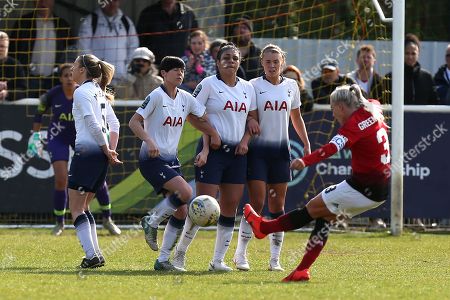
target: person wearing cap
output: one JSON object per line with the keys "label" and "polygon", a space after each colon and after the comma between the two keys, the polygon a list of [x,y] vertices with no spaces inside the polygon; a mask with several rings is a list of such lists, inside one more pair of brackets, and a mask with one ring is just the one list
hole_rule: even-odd
{"label": "person wearing cap", "polygon": [[333,91],[339,86],[347,84],[354,84],[355,82],[351,78],[339,74],[339,68],[338,63],[335,59],[326,57],[320,62],[321,72],[321,77],[315,78],[311,83],[312,92],[315,103],[320,104],[330,104],[330,96]]}
{"label": "person wearing cap", "polygon": [[123,13],[120,7],[122,0],[116,0],[112,1],[106,1],[106,5],[99,2],[99,5],[95,11],[84,17],[80,25],[78,47],[82,54],[93,54],[99,58],[108,61],[116,67],[114,77],[111,83],[116,89],[123,84],[127,74],[127,67],[133,52],[139,45],[139,41],[133,21]]}
{"label": "person wearing cap", "polygon": [[261,50],[260,48],[256,47],[252,40],[253,26],[253,22],[246,16],[236,19],[232,24],[231,41],[236,45],[237,45],[240,51],[242,59],[241,65],[246,74],[244,79],[249,80],[257,77],[261,75],[262,69],[259,59],[260,58]]}
{"label": "person wearing cap", "polygon": [[155,58],[154,53],[146,47],[140,47],[135,49],[132,55],[132,60],[128,67],[127,81],[123,88],[117,89],[116,91],[118,98],[131,99],[143,99],[152,91],[158,87],[163,83],[163,79],[158,75],[158,71],[155,65],[154,66]]}

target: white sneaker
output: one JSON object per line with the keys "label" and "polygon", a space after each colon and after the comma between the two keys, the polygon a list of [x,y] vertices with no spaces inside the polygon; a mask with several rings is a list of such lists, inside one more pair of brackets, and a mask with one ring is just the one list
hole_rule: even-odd
{"label": "white sneaker", "polygon": [[225,264],[223,260],[217,261],[218,260],[214,260],[210,262],[209,267],[209,271],[227,272],[229,272],[233,270],[233,269]]}
{"label": "white sneaker", "polygon": [[175,250],[174,255],[172,261],[172,265],[180,269],[184,269],[185,271],[185,264],[186,256],[186,252]]}
{"label": "white sneaker", "polygon": [[281,266],[278,258],[271,258],[269,264],[269,271],[276,271],[280,272],[285,271]]}
{"label": "white sneaker", "polygon": [[250,269],[250,267],[246,255],[239,255],[235,254],[233,261],[236,267],[236,269],[243,271],[249,271]]}

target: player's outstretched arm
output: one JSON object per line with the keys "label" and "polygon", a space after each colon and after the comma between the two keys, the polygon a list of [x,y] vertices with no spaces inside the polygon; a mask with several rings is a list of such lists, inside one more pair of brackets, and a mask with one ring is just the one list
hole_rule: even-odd
{"label": "player's outstretched arm", "polygon": [[290,167],[292,169],[300,170],[307,166],[317,163],[333,155],[338,152],[338,150],[337,146],[333,143],[327,143],[320,148],[308,155],[307,155],[302,158],[298,158],[293,160]]}

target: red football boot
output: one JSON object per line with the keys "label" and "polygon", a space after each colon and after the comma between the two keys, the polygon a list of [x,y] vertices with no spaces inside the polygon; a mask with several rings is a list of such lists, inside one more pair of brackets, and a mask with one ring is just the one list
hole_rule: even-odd
{"label": "red football boot", "polygon": [[296,268],[295,270],[282,280],[282,282],[286,282],[305,281],[309,281],[310,279],[310,274],[309,269],[306,269],[298,271]]}
{"label": "red football boot", "polygon": [[247,223],[251,225],[254,234],[257,239],[262,239],[268,235],[263,233],[260,230],[260,225],[263,220],[263,218],[256,213],[253,209],[250,204],[245,204],[244,209],[244,215],[247,222]]}

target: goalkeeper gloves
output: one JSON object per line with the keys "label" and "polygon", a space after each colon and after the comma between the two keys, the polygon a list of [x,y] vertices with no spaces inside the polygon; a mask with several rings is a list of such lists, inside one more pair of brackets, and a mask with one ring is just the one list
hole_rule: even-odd
{"label": "goalkeeper gloves", "polygon": [[40,132],[34,132],[30,138],[29,140],[28,147],[28,153],[34,156],[37,155],[40,157],[42,156],[43,148],[43,144],[42,144]]}

